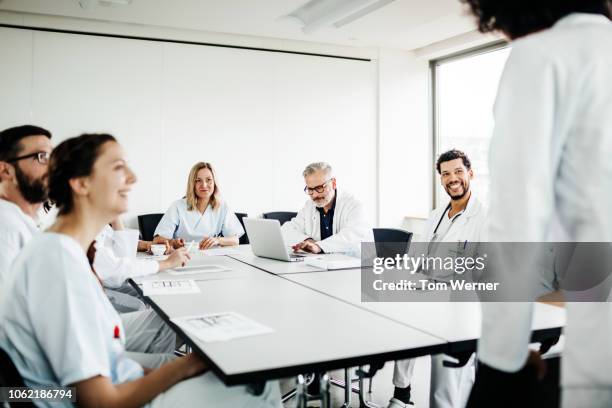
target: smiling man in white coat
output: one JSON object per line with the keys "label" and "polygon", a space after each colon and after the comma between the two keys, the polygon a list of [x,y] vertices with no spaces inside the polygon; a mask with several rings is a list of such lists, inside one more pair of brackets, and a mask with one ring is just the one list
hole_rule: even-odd
{"label": "smiling man in white coat", "polygon": [[[440,155],[435,166],[440,176],[440,182],[450,199],[449,203],[434,210],[430,215],[427,221],[422,242],[427,242],[427,256],[444,258],[449,256],[448,245],[437,245],[441,243],[461,243],[466,252],[470,253],[477,251],[478,245],[482,240],[486,219],[486,211],[470,187],[470,183],[474,176],[470,160],[462,151],[450,150]],[[439,354],[431,357],[431,379],[430,408],[447,408],[464,407],[474,380],[474,360],[473,355],[463,367],[455,368],[445,367],[442,363],[450,357]],[[411,383],[416,359],[396,361],[394,370],[393,381],[395,387],[394,394],[389,403],[388,408],[406,408],[411,404]],[[416,252],[424,246],[412,244],[409,255],[417,256]],[[444,279],[448,277],[435,276]]]}
{"label": "smiling man in white coat", "polygon": [[373,236],[372,227],[366,218],[362,204],[349,193],[338,193],[336,186],[336,180],[333,176],[331,166],[324,162],[316,162],[308,165],[303,172],[305,183],[304,191],[310,198],[299,212],[293,219],[282,226],[282,230],[285,241],[290,242],[295,252],[301,250],[312,253],[346,253],[356,255],[360,253],[361,242],[373,242]]}
{"label": "smiling man in white coat", "polygon": [[[467,0],[482,32],[499,31],[512,41],[512,49],[499,85],[494,112],[495,124],[489,157],[491,180],[488,238],[494,242],[571,242],[612,243],[612,31],[610,0],[570,0],[518,2],[514,0]],[[517,379],[527,377],[534,381],[539,355],[528,350],[533,316],[533,302],[491,303],[483,303],[482,335],[478,346],[479,374],[470,399],[470,407],[487,407],[526,406],[525,394],[516,390]],[[564,407],[610,407],[612,402],[612,303],[604,301],[566,303],[567,321],[564,331],[565,342],[562,358],[562,403]],[[529,260],[526,267],[516,271],[508,271],[513,277],[537,286],[537,266]],[[512,264],[502,258],[499,265]]]}

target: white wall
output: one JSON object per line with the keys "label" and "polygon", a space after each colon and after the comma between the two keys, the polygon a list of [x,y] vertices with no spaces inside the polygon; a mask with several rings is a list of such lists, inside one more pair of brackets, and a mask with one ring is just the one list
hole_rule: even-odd
{"label": "white wall", "polygon": [[[108,39],[89,37],[96,50],[83,50],[88,56],[82,60],[73,50],[75,39],[63,41],[53,49],[53,35],[41,36],[26,30],[0,30],[0,49],[3,56],[10,54],[0,65],[0,83],[4,92],[0,96],[0,126],[35,121],[54,130],[59,139],[87,130],[105,130],[117,132],[132,157],[140,179],[133,195],[133,212],[161,211],[171,199],[182,194],[188,169],[195,158],[211,160],[218,166],[224,195],[236,210],[256,213],[271,210],[299,208],[305,198],[301,191],[300,169],[306,161],[325,159],[335,164],[340,189],[349,189],[367,202],[373,223],[387,227],[401,227],[405,217],[426,217],[432,207],[432,176],[433,172],[428,60],[495,39],[472,35],[442,41],[412,52],[399,50],[346,47],[296,41],[93,21],[0,11],[0,23],[237,45],[371,58],[372,64],[295,55],[285,58],[278,54],[183,45],[129,41],[116,47],[107,45]],[[98,97],[85,102],[80,99],[73,85],[78,80],[89,93],[95,87]],[[321,88],[333,87],[339,99],[322,98],[318,89],[309,87],[307,81],[316,81]],[[237,77],[237,81],[201,82],[202,75],[216,75],[220,72]],[[334,147],[321,153],[318,144],[302,141],[312,135],[322,137]],[[131,94],[120,97],[111,88],[104,89],[100,81],[113,81]],[[207,58],[195,50],[207,48],[211,56],[229,63],[224,65],[210,65]],[[214,159],[226,155],[228,145],[244,147],[232,150],[234,161],[228,162]],[[236,69],[242,53],[248,53],[255,63]],[[255,163],[245,164],[254,153],[261,152],[265,144],[267,154]],[[264,181],[251,170],[264,165],[268,177]],[[231,176],[234,166],[249,167],[240,178]],[[132,114],[110,124],[106,115],[122,116],[126,111]],[[215,96],[207,106],[199,96],[202,92]],[[90,107],[77,112],[72,108],[76,101]],[[277,114],[269,122],[270,106],[275,106]],[[173,158],[180,153],[185,159],[180,161]],[[203,145],[194,150],[194,140]],[[46,96],[40,95],[37,87],[46,92]],[[268,182],[272,189],[260,188]]]}
{"label": "white wall", "polygon": [[380,189],[380,226],[397,227],[403,224],[404,217],[427,217],[432,207],[432,145],[430,121],[429,74],[428,60],[417,58],[413,52],[385,49],[381,49],[379,56],[379,137]]}
{"label": "white wall", "polygon": [[184,195],[187,174],[194,161],[211,161],[217,168],[224,197],[234,210],[254,214],[274,210],[299,210],[305,199],[301,171],[308,162],[325,159],[335,166],[340,189],[350,190],[363,200],[373,223],[376,219],[376,177],[376,64],[369,62],[235,49],[0,28],[0,55],[11,64],[1,64],[0,86],[5,91],[0,98],[0,107],[4,113],[0,119],[0,128],[28,122],[38,124],[53,130],[55,143],[86,131],[107,131],[117,136],[125,148],[139,180],[132,194],[131,221],[135,214],[164,211],[171,201]]}

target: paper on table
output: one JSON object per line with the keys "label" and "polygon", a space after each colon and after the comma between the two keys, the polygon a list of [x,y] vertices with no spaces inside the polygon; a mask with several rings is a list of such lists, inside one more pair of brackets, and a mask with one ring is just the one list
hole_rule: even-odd
{"label": "paper on table", "polygon": [[341,254],[331,254],[320,257],[312,258],[307,258],[304,260],[304,264],[315,267],[328,270],[343,269],[357,268],[361,267],[361,259]]}
{"label": "paper on table", "polygon": [[199,293],[201,292],[195,281],[191,279],[179,279],[175,280],[146,280],[142,282],[142,288],[144,296],[157,295],[164,295],[187,294]]}
{"label": "paper on table", "polygon": [[168,255],[152,255],[146,254],[140,255],[143,253],[138,253],[137,255],[137,259],[143,259],[160,260],[164,260],[168,258]]}
{"label": "paper on table", "polygon": [[230,271],[231,269],[226,267],[222,265],[190,265],[183,267],[178,267],[168,271],[168,274],[172,275],[176,275],[197,274],[204,273],[219,272]]}
{"label": "paper on table", "polygon": [[222,312],[195,316],[190,316],[171,319],[173,323],[180,327],[188,333],[194,335],[204,342],[209,342],[224,341],[239,338],[270,333],[274,332],[274,330],[240,314],[235,312]]}
{"label": "paper on table", "polygon": [[214,256],[221,256],[235,254],[241,253],[238,249],[234,248],[218,247],[220,248],[213,248],[200,251],[205,255]]}

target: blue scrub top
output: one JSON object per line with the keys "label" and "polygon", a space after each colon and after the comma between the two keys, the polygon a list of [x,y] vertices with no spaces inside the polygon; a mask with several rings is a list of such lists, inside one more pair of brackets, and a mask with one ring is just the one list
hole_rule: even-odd
{"label": "blue scrub top", "polygon": [[221,202],[219,206],[214,210],[210,204],[202,214],[196,209],[188,211],[186,199],[181,199],[176,201],[171,205],[162,218],[157,227],[154,234],[173,239],[181,238],[187,241],[200,241],[205,237],[212,237],[219,236],[228,237],[237,236],[238,238],[244,234],[244,230],[235,214],[231,211],[225,202]]}

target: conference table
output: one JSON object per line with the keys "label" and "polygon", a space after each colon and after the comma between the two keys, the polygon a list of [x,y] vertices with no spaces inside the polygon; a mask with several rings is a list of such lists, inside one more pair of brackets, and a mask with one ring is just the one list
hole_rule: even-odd
{"label": "conference table", "polygon": [[[199,273],[192,271],[186,275],[164,272],[130,281],[142,295],[141,285],[147,280],[194,279],[201,293],[142,296],[145,300],[185,341],[210,367],[225,384],[261,384],[267,380],[296,377],[302,382],[304,373],[318,373],[367,365],[379,365],[388,361],[442,353],[454,355],[474,351],[480,334],[480,304],[471,302],[366,302],[361,299],[361,268],[326,271],[298,262],[287,262],[255,257],[247,245],[225,253],[219,252],[212,256],[203,251],[193,254],[189,266],[222,267],[224,271]],[[205,342],[173,323],[174,318],[226,312],[237,313],[271,329],[269,333],[221,341]],[[565,310],[559,307],[538,303],[535,307],[532,340],[538,342],[557,337],[565,323]]]}

